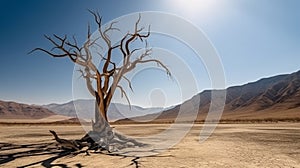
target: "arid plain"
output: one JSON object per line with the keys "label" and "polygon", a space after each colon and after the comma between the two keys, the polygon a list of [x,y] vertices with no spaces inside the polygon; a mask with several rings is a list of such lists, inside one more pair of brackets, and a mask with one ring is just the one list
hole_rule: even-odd
{"label": "arid plain", "polygon": [[[125,167],[144,167],[148,168],[165,167],[174,167],[178,168],[191,167],[300,167],[300,123],[278,122],[280,123],[225,124],[219,124],[217,128],[214,132],[205,142],[199,143],[199,133],[203,126],[202,124],[196,124],[180,143],[165,151],[157,155],[145,157],[124,157],[91,152],[89,156],[85,153],[73,154],[64,153],[58,150],[52,137],[48,130],[55,130],[62,138],[71,139],[81,138],[85,133],[81,126],[75,125],[19,124],[18,125],[4,124],[0,125],[0,167],[100,167],[114,167],[118,168]],[[167,128],[167,124],[134,124],[130,125],[115,125],[116,129],[121,132],[125,132],[130,135],[139,135],[146,136],[151,134],[155,134]]]}

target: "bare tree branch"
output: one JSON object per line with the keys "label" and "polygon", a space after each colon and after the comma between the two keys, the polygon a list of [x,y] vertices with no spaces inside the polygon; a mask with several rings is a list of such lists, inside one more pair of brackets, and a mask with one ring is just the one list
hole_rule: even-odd
{"label": "bare tree branch", "polygon": [[121,97],[125,96],[126,99],[129,105],[129,106],[131,110],[131,104],[126,92],[125,91],[122,86],[118,85],[117,84],[117,88],[119,88],[121,92]]}
{"label": "bare tree branch", "polygon": [[83,70],[80,69],[79,72],[80,72],[82,77],[85,78],[86,82],[86,83],[88,90],[92,96],[96,97],[96,92],[93,87],[92,85],[92,81],[89,79],[93,78],[95,78],[91,76],[93,75],[91,75],[88,71],[89,70],[86,70],[84,71],[89,73],[85,74]]}
{"label": "bare tree branch", "polygon": [[127,81],[128,85],[132,92],[133,92],[133,90],[131,82],[125,75],[121,76]]}
{"label": "bare tree branch", "polygon": [[[91,27],[89,23],[87,26],[87,40],[80,47],[74,35],[70,41],[66,35],[62,36],[59,36],[55,34],[52,37],[45,35],[45,37],[53,46],[53,48],[49,50],[41,48],[36,48],[29,52],[30,53],[37,51],[41,51],[53,57],[67,57],[73,62],[82,67],[79,71],[85,80],[87,88],[90,94],[96,98],[97,110],[107,122],[107,111],[113,96],[117,88],[119,88],[121,92],[121,96],[125,98],[131,107],[131,104],[126,92],[119,83],[123,78],[127,83],[132,92],[133,90],[131,82],[125,75],[132,70],[139,64],[143,64],[152,62],[163,68],[169,77],[171,74],[167,66],[163,64],[160,60],[150,58],[152,51],[148,46],[147,38],[150,36],[150,27],[149,25],[148,30],[145,34],[144,27],[139,26],[141,19],[141,14],[137,19],[134,25],[134,28],[132,32],[127,32],[117,43],[113,45],[109,34],[115,31],[120,31],[120,29],[116,27],[117,22],[112,22],[105,28],[102,27],[102,18],[99,13],[89,10],[92,15],[97,26],[98,35],[96,38],[91,32]],[[102,62],[101,67],[97,67],[93,61],[93,57],[100,56]],[[121,53],[122,63],[117,67],[118,62],[114,59],[115,53]],[[145,44],[144,48],[134,48],[134,43],[136,40],[140,40],[141,44]],[[104,55],[97,51],[98,49],[102,49],[107,48],[107,53]],[[98,43],[99,40],[103,40],[105,46],[100,46]],[[91,49],[94,47],[96,52]],[[142,52],[139,56],[136,54]]]}
{"label": "bare tree branch", "polygon": [[171,76],[171,73],[167,66],[166,66],[160,61],[156,59],[151,59],[147,60],[139,60],[138,63],[144,63],[153,62],[157,63],[157,65],[162,67],[166,72],[168,76]]}

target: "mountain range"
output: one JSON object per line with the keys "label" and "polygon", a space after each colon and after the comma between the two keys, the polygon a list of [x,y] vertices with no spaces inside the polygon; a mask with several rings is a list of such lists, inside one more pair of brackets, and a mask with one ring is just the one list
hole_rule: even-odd
{"label": "mountain range", "polygon": [[48,117],[52,115],[55,115],[55,113],[45,108],[38,106],[19,103],[8,101],[10,102],[4,101],[0,101],[0,118],[3,119],[8,119],[12,118],[17,119],[38,119]]}
{"label": "mountain range", "polygon": [[[192,114],[193,109],[198,111],[195,121],[204,121],[211,105],[211,98],[212,92],[226,92],[226,98],[224,110],[222,117],[223,120],[228,120],[279,119],[300,119],[300,71],[291,74],[279,75],[263,79],[243,85],[230,87],[224,90],[206,90],[196,95],[192,98],[179,105],[165,109],[161,108],[144,108],[137,106],[133,106],[130,108],[126,105],[116,103],[112,103],[109,108],[108,116],[110,121],[124,122],[141,121],[172,122],[176,119],[179,113],[179,109],[183,109],[184,113],[181,115],[188,119]],[[73,117],[78,113],[80,118],[91,119],[94,114],[94,100],[77,100],[62,104],[51,104],[42,106],[19,104],[21,103],[0,101],[0,119],[11,118],[43,118],[58,114],[61,115]],[[77,109],[75,111],[74,103]],[[200,103],[198,103],[200,97]]]}
{"label": "mountain range", "polygon": [[[57,114],[72,117],[77,117],[89,120],[93,118],[94,114],[95,104],[95,100],[89,99],[81,99],[79,100],[71,101],[67,103],[61,104],[52,104],[41,106],[56,113]],[[160,112],[164,110],[163,108],[144,108],[137,106],[132,105],[130,108],[128,105],[126,105],[118,103],[111,103],[108,110],[108,117],[109,121],[113,121],[125,118],[129,118],[138,116],[142,116],[147,114],[151,114]]]}
{"label": "mountain range", "polygon": [[[224,110],[222,117],[222,120],[261,120],[300,119],[300,71],[291,74],[281,75],[260,79],[260,80],[243,85],[230,87],[224,90],[213,90],[216,92],[226,92],[226,98]],[[195,108],[198,112],[196,121],[203,121],[207,116],[211,102],[211,98],[212,90],[205,90],[184,103],[173,108],[162,112],[160,115],[148,115],[141,117],[135,117],[135,118],[119,120],[118,123],[129,122],[132,120],[148,120],[155,117],[155,122],[174,122],[179,113],[179,109],[183,107],[188,106],[183,115],[187,117],[191,115],[190,110]],[[199,101],[200,97],[200,103],[194,103]]]}

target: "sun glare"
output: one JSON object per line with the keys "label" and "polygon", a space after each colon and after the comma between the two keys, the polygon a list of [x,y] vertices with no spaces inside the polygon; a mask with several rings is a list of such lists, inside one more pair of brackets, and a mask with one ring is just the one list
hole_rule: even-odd
{"label": "sun glare", "polygon": [[196,17],[200,15],[207,14],[211,13],[216,7],[216,1],[214,0],[173,0],[171,1],[176,10],[177,10],[184,15],[188,16],[189,17]]}

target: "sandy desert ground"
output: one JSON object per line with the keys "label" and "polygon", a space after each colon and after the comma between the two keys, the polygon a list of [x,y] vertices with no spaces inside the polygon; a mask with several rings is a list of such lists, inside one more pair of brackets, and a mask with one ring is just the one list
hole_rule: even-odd
{"label": "sandy desert ground", "polygon": [[[199,133],[203,125],[197,124],[181,142],[168,150],[154,156],[142,157],[127,157],[99,154],[101,153],[91,153],[88,157],[84,152],[76,155],[63,152],[57,149],[53,142],[53,138],[48,131],[49,129],[56,130],[59,135],[64,138],[71,139],[79,138],[86,133],[80,126],[70,125],[0,125],[0,167],[60,167],[64,168],[71,167],[106,167],[110,168],[141,167],[150,168],[173,167],[177,168],[196,167],[294,167],[300,167],[300,123],[267,123],[263,124],[221,124],[207,141],[199,144]],[[118,125],[114,126],[120,131],[125,131],[129,134],[134,135],[141,134],[143,135],[154,134],[166,128],[168,125],[159,124],[145,125],[142,124],[138,125]]]}

